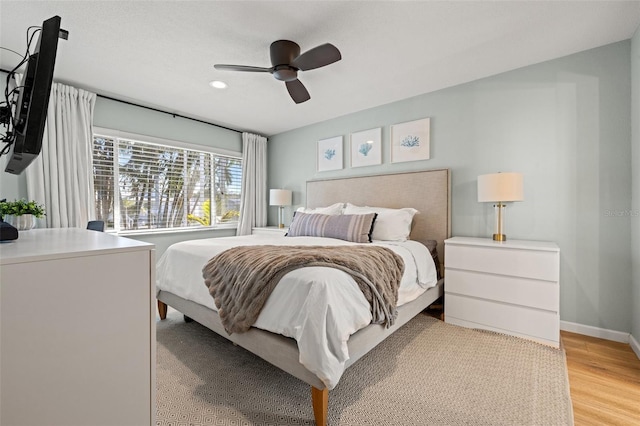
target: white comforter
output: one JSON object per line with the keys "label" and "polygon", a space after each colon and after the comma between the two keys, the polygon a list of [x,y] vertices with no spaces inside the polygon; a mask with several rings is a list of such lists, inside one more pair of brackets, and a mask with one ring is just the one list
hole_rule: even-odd
{"label": "white comforter", "polygon": [[[297,341],[300,354],[299,361],[310,371],[317,375],[329,389],[333,389],[343,373],[345,363],[349,358],[347,341],[351,335],[371,322],[372,317],[369,304],[351,276],[340,270],[327,267],[307,267],[290,272],[284,276],[267,301],[254,326],[258,328],[293,338]],[[252,235],[239,237],[213,238],[181,242],[170,246],[157,263],[157,290],[164,290],[217,311],[214,301],[210,295],[202,277],[202,268],[215,255],[230,247],[246,245],[317,245],[332,246],[357,244],[335,239],[312,237],[289,237],[262,235]],[[402,257],[405,264],[405,270],[399,291],[398,306],[413,300],[437,282],[435,265],[426,247],[416,241],[396,242],[373,241],[377,245],[387,247]]]}

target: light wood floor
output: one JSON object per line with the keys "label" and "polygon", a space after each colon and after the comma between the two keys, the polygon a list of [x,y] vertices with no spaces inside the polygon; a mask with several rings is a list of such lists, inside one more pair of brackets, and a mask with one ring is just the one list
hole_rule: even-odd
{"label": "light wood floor", "polygon": [[566,352],[570,389],[574,412],[575,425],[640,425],[640,361],[628,344],[619,343],[568,332],[561,331],[561,339]]}

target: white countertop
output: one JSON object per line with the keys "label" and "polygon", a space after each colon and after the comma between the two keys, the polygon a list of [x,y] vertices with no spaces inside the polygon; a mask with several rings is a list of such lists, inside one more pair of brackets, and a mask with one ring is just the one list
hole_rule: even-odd
{"label": "white countertop", "polygon": [[495,241],[490,238],[468,237],[455,237],[445,240],[445,244],[471,245],[489,247],[501,247],[517,249],[539,250],[546,251],[559,251],[559,248],[555,242],[541,241],[517,240],[508,240],[503,242]]}
{"label": "white countertop", "polygon": [[146,250],[153,249],[153,244],[130,239],[106,233],[77,228],[43,228],[19,232],[19,239],[12,241],[7,241],[0,243],[0,265],[37,261],[67,257],[87,256],[111,252]]}

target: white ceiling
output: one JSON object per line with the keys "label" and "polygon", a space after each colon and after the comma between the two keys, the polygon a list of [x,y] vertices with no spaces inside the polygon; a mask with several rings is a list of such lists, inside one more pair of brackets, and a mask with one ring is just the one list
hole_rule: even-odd
{"label": "white ceiling", "polygon": [[[404,2],[370,1],[52,1],[0,1],[0,46],[22,52],[26,49],[26,29],[54,15],[62,16],[62,27],[70,32],[68,41],[60,41],[54,79],[106,95],[237,129],[271,135],[317,122],[607,44],[631,38],[640,24],[640,1],[410,1]],[[220,63],[269,67],[269,45],[280,38],[296,41],[303,52],[326,42],[339,47],[343,60],[326,67],[298,74],[312,96],[310,101],[297,105],[291,100],[284,85],[268,74],[215,71],[212,65]],[[0,68],[12,69],[20,58],[5,50],[0,50]],[[207,82],[221,79],[230,85],[226,90],[213,90]]]}

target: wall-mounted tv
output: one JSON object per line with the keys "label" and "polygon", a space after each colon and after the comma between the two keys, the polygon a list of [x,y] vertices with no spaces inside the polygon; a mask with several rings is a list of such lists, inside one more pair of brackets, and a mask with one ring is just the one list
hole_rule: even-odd
{"label": "wall-mounted tv", "polygon": [[18,100],[15,106],[15,114],[11,155],[5,169],[7,173],[19,174],[40,154],[52,82],[59,36],[66,39],[68,34],[65,30],[60,29],[61,19],[58,15],[43,22],[38,42],[34,52],[30,54],[19,91]]}

